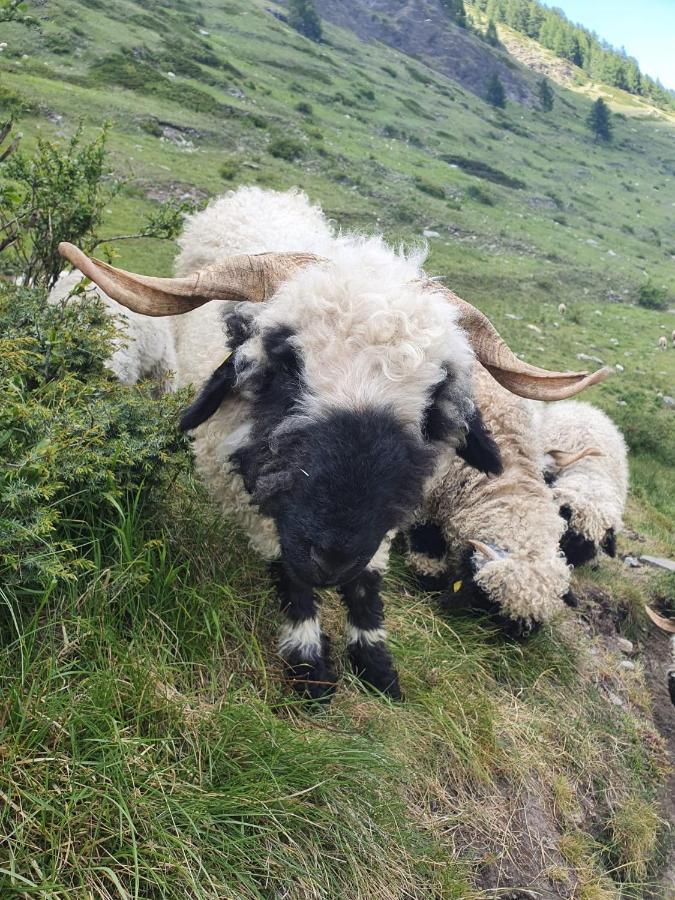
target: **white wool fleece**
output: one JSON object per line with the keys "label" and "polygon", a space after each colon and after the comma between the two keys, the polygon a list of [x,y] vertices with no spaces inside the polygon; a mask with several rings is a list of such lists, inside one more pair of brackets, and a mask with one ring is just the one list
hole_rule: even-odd
{"label": "white wool fleece", "polygon": [[589,448],[599,451],[600,455],[585,457],[558,472],[552,486],[553,495],[557,506],[568,505],[573,513],[569,525],[573,530],[600,545],[610,527],[617,533],[621,531],[628,486],[628,471],[627,448],[623,437],[618,428],[604,412],[588,403],[577,401],[567,401],[542,406],[539,415],[539,425],[544,455],[553,450],[574,453]]}
{"label": "white wool fleece", "polygon": [[[424,287],[423,252],[407,256],[388,247],[381,238],[335,233],[321,212],[301,191],[281,193],[243,187],[215,200],[203,211],[189,218],[179,242],[181,250],[176,262],[176,274],[182,275],[211,264],[226,255],[275,251],[309,251],[321,256],[323,260],[297,270],[265,304],[241,303],[240,309],[253,317],[260,329],[290,326],[302,358],[305,391],[294,417],[301,424],[338,408],[360,409],[371,406],[391,408],[402,422],[418,433],[433,387],[450,375],[452,380],[445,411],[462,424],[473,410],[470,372],[475,358],[466,336],[457,324],[457,311],[441,293]],[[195,430],[194,453],[199,471],[224,512],[236,514],[256,549],[269,558],[279,553],[272,521],[257,514],[228,458],[234,447],[244,441],[250,417],[245,391],[236,399],[225,401],[213,417]],[[200,386],[222,362],[228,349],[222,322],[223,303],[212,303],[172,320],[178,364],[178,383]],[[254,364],[262,360],[263,347],[259,336],[252,337],[240,348],[242,380],[245,388],[246,361]]]}

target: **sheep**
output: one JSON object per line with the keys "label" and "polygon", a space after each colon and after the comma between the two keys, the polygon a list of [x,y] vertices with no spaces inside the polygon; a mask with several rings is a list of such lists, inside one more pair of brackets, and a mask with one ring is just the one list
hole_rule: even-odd
{"label": "sheep", "polygon": [[568,525],[560,545],[569,563],[576,566],[594,559],[601,550],[613,557],[616,553],[616,535],[621,531],[628,486],[628,464],[626,443],[618,428],[604,412],[588,403],[571,401],[565,403],[545,405],[541,412],[539,427],[544,450],[544,473],[552,491],[555,504]]}
{"label": "sheep", "polygon": [[665,335],[661,335],[658,340],[658,346],[660,350],[667,350],[667,339]]}
{"label": "sheep", "polygon": [[563,316],[566,314],[567,310],[566,304],[561,302],[558,306],[558,311],[561,316]]}
{"label": "sheep", "polygon": [[392,251],[381,238],[335,233],[321,212],[298,191],[282,193],[244,187],[218,199],[186,222],[173,279],[149,278],[115,269],[64,243],[60,252],[110,296],[138,313],[172,317],[178,383],[202,388],[181,422],[192,435],[196,466],[217,504],[240,522],[256,551],[270,562],[283,613],[278,649],[295,687],[314,698],[328,697],[336,685],[314,590],[336,585],[347,610],[349,663],[366,683],[393,697],[400,696],[398,677],[387,645],[379,588],[393,534],[410,520],[438,477],[437,466],[455,453],[487,475],[501,472],[500,452],[487,432],[473,399],[472,370],[484,368],[506,389],[527,397],[566,397],[605,377],[605,373],[548,373],[516,359],[483,314],[423,274],[423,252],[406,255]]}
{"label": "sheep", "polygon": [[466,466],[460,458],[446,459],[446,473],[434,484],[408,533],[408,561],[424,586],[432,590],[450,589],[446,602],[484,606],[501,614],[504,623],[515,634],[527,633],[534,625],[549,620],[560,607],[569,590],[570,570],[558,548],[566,528],[542,476],[541,462],[543,451],[533,406],[499,387],[478,368],[474,373],[475,400],[488,430],[500,449],[504,471],[497,477],[489,477]]}
{"label": "sheep", "polygon": [[671,334],[672,344],[673,348],[675,348],[675,329],[674,329]]}
{"label": "sheep", "polygon": [[437,482],[407,534],[409,562],[425,588],[444,591],[446,604],[472,605],[498,613],[512,634],[522,634],[552,617],[566,603],[574,602],[569,588],[571,567],[590,562],[601,550],[614,557],[626,498],[628,474],[625,442],[617,428],[605,414],[586,403],[572,402],[545,404],[524,401],[490,385],[482,373],[476,371],[475,398],[484,421],[501,452],[504,472],[497,478],[488,478],[468,468],[459,457],[448,461],[447,473]]}
{"label": "sheep", "polygon": [[[173,373],[177,369],[174,345],[169,322],[165,320],[155,321],[125,308],[96,287],[87,290],[87,294],[100,297],[109,315],[114,316],[117,320],[120,334],[114,338],[115,350],[106,362],[107,366],[122,384],[132,385],[145,378],[154,379],[160,393],[171,390],[173,385]],[[82,280],[82,275],[76,269],[61,274],[48,296],[48,303],[55,304],[67,301]]]}

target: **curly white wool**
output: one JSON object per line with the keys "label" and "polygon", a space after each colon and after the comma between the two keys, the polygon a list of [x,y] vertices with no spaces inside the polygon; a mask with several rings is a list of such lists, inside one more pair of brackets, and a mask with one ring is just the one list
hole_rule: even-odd
{"label": "curly white wool", "polygon": [[[475,359],[467,338],[457,324],[457,313],[442,294],[424,288],[423,251],[407,255],[389,248],[381,238],[334,233],[324,215],[299,190],[282,193],[242,187],[212,202],[205,210],[189,218],[179,244],[176,274],[185,274],[229,254],[300,250],[317,253],[324,261],[298,270],[265,304],[241,304],[262,330],[279,326],[292,327],[303,362],[303,381],[307,388],[297,415],[302,419],[318,417],[335,408],[391,407],[411,429],[419,429],[432,389],[450,373],[453,377],[449,406],[455,405],[458,422],[466,419],[472,408],[470,371]],[[223,511],[236,513],[256,549],[269,558],[278,554],[274,525],[256,512],[228,458],[250,418],[244,391],[237,400],[228,400],[207,423],[194,430],[196,465]],[[221,320],[223,305],[212,303],[172,320],[177,356],[178,381],[182,385],[203,383],[223,360],[228,348]],[[264,355],[260,336],[251,338],[239,351],[243,359],[258,363]]]}
{"label": "curly white wool", "polygon": [[557,507],[569,506],[573,514],[569,524],[572,529],[600,546],[608,530],[613,528],[616,534],[622,529],[628,486],[628,471],[627,448],[621,432],[605,413],[588,403],[576,401],[544,405],[540,412],[539,426],[544,453],[555,450],[573,454],[592,447],[598,455],[588,456],[561,470],[557,475],[552,487],[553,494]]}

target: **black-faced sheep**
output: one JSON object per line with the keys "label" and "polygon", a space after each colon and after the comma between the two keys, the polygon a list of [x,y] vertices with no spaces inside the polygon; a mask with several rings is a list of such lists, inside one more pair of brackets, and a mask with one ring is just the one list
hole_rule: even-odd
{"label": "black-faced sheep", "polygon": [[480,371],[476,371],[475,398],[487,428],[498,444],[503,462],[503,474],[489,479],[466,466],[460,458],[450,459],[446,474],[436,482],[408,535],[408,560],[427,588],[446,591],[447,603],[478,606],[500,613],[516,634],[552,617],[569,598],[570,568],[588,562],[602,551],[613,557],[626,499],[628,475],[626,444],[617,428],[605,414],[587,403],[571,402],[544,404],[524,401],[501,390],[493,390]]}
{"label": "black-faced sheep", "polygon": [[[467,463],[488,474],[501,472],[499,454],[473,402],[472,367],[482,367],[511,391],[530,397],[569,397],[605,374],[549,373],[524,364],[512,354],[483,315],[424,275],[421,254],[406,257],[391,250],[378,238],[334,234],[322,214],[297,192],[281,194],[248,187],[221,198],[189,220],[181,239],[176,278],[164,279],[133,275],[90,259],[69,244],[61,251],[109,295],[136,312],[156,316],[185,313],[173,319],[178,383],[202,386],[200,394],[185,415],[182,427],[193,431],[196,465],[224,512],[235,515],[262,556],[272,561],[284,616],[278,646],[295,682],[313,697],[328,693],[334,684],[314,589],[337,584],[348,612],[350,662],[369,684],[398,697],[398,679],[386,645],[379,580],[386,566],[391,536],[412,516],[434,484],[438,466],[454,446]],[[212,304],[212,300],[249,302]]]}

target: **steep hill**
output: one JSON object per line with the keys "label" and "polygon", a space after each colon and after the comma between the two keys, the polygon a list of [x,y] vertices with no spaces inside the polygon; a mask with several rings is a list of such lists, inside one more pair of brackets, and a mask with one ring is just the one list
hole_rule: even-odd
{"label": "steep hill", "polygon": [[[407,701],[399,706],[368,696],[347,678],[329,711],[312,715],[287,698],[273,650],[275,616],[267,574],[228,524],[217,523],[190,476],[179,477],[158,520],[145,520],[131,497],[114,514],[103,499],[82,550],[87,566],[68,583],[0,595],[0,895],[253,898],[493,898],[499,896],[602,900],[667,896],[668,812],[658,801],[668,793],[666,645],[647,629],[642,603],[672,604],[673,581],[646,567],[629,569],[620,558],[574,575],[581,606],[525,643],[514,644],[483,618],[443,615],[433,600],[415,590],[399,558],[387,583],[387,609]],[[650,283],[665,290],[675,308],[675,172],[672,123],[667,117],[636,119],[617,112],[612,145],[595,144],[586,127],[590,98],[556,85],[554,110],[546,114],[530,103],[536,76],[512,57],[437,19],[431,2],[370,3],[319,3],[326,42],[314,45],[284,24],[285,7],[268,0],[54,0],[30,5],[38,26],[2,25],[0,111],[19,113],[24,148],[72,134],[80,122],[88,139],[109,119],[110,178],[120,185],[106,212],[104,235],[131,234],[145,215],[172,200],[198,203],[242,183],[282,188],[299,185],[344,227],[382,231],[390,240],[429,244],[428,270],[487,312],[510,344],[530,362],[564,369],[609,364],[617,374],[587,395],[622,425],[631,446],[632,492],[620,554],[671,556],[675,490],[675,351],[658,351],[657,338],[675,329],[675,314],[637,306],[640,287]],[[169,273],[175,247],[166,241],[119,241],[117,264],[146,272]],[[499,112],[481,100],[480,76],[496,67],[515,101]],[[619,635],[632,639],[638,655],[623,657]],[[407,23],[422,13],[433,21],[411,33]],[[339,622],[335,598],[327,598],[328,621]],[[658,731],[651,713],[652,696],[658,696]]]}

